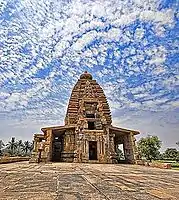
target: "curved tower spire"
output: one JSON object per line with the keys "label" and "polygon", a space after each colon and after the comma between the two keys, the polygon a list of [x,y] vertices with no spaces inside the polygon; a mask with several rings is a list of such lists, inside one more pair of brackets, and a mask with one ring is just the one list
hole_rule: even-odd
{"label": "curved tower spire", "polygon": [[[80,76],[80,78],[77,82],[72,91],[68,106],[65,120],[65,124],[68,125],[76,124],[78,122],[79,118],[85,118],[89,115],[87,113],[91,112],[91,114],[94,114],[97,118],[97,116],[103,120],[103,123],[110,125],[112,122],[110,109],[108,104],[107,99],[102,88],[101,87],[93,78],[91,74],[86,71]],[[87,111],[89,108],[91,104],[91,110],[93,106],[94,107],[94,111]]]}

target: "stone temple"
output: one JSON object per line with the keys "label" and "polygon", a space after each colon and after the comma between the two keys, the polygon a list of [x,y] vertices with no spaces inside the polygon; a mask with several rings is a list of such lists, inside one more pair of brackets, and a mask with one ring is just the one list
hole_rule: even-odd
{"label": "stone temple", "polygon": [[134,136],[139,133],[138,131],[130,130],[113,126],[112,125],[111,112],[105,95],[100,85],[93,79],[91,74],[85,72],[80,77],[73,89],[70,97],[65,120],[65,126],[46,127],[41,129],[44,134],[34,134],[34,148],[30,162],[73,162],[96,163],[115,163],[117,162],[116,158],[118,145],[123,144],[124,155],[126,163],[135,163],[136,155],[135,140]]}

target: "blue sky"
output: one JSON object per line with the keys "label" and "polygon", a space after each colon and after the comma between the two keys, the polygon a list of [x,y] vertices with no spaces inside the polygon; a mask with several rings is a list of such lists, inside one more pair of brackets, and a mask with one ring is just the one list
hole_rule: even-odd
{"label": "blue sky", "polygon": [[179,39],[179,15],[178,11],[179,5],[177,0],[132,0],[71,0],[66,1],[54,0],[0,0],[0,131],[0,139],[7,140],[13,135],[18,139],[32,139],[33,133],[39,132],[41,127],[52,125],[62,125],[71,91],[80,74],[86,70],[93,74],[93,76],[103,88],[111,108],[113,119],[113,124],[126,128],[139,130],[141,134],[138,138],[148,135],[158,135],[163,142],[163,150],[167,147],[176,147],[175,143],[179,140]]}

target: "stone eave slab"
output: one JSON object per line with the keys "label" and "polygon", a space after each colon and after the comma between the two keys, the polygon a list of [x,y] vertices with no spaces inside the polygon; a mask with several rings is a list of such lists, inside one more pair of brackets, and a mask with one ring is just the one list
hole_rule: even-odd
{"label": "stone eave slab", "polygon": [[45,131],[50,130],[54,131],[52,130],[58,131],[56,130],[63,131],[67,129],[71,129],[75,128],[75,124],[74,126],[72,125],[68,126],[59,126],[47,127],[41,128],[41,131],[45,132]]}
{"label": "stone eave slab", "polygon": [[134,133],[132,134],[136,135],[141,133],[138,131],[127,129],[114,126],[110,126],[109,129],[115,132],[121,133],[125,133],[123,134],[128,133]]}

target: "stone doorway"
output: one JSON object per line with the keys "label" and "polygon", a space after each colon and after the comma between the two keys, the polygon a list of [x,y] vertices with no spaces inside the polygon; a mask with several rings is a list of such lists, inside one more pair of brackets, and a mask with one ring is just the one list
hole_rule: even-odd
{"label": "stone doorway", "polygon": [[62,154],[61,156],[63,149],[63,137],[61,136],[55,136],[53,142],[53,144],[52,149],[53,147],[52,154],[52,161],[57,162],[63,161],[62,160]]}
{"label": "stone doorway", "polygon": [[97,160],[97,141],[89,141],[89,160]]}
{"label": "stone doorway", "polygon": [[90,130],[94,130],[95,129],[95,125],[94,122],[88,121],[88,129]]}

